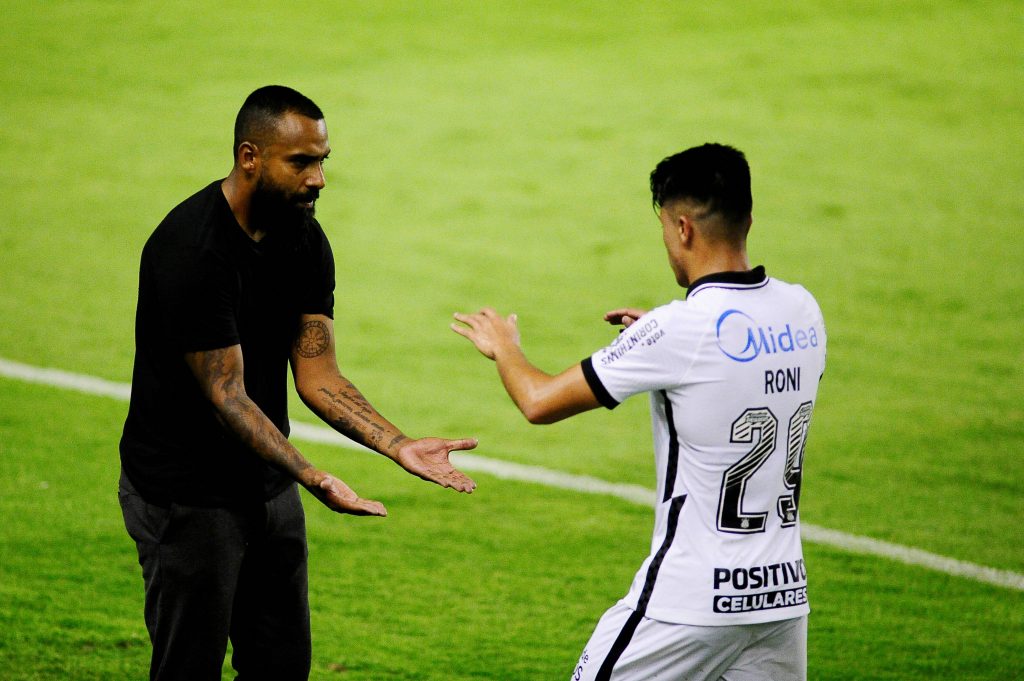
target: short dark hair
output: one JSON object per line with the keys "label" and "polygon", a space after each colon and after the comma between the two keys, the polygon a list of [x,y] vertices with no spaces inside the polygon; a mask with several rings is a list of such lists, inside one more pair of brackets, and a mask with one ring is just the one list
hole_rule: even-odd
{"label": "short dark hair", "polygon": [[752,211],[752,201],[749,166],[743,153],[730,146],[714,143],[708,143],[682,151],[663,159],[650,174],[650,182],[653,203],[656,210],[674,200],[687,200],[702,205],[707,215],[718,214],[730,224],[737,225],[746,221]]}
{"label": "short dark hair", "polygon": [[278,122],[285,114],[293,112],[315,120],[321,120],[325,117],[319,107],[311,100],[292,88],[278,85],[268,85],[253,91],[246,99],[236,117],[234,131],[233,156],[237,155],[240,144],[246,140],[259,145],[264,144],[268,135],[272,132]]}

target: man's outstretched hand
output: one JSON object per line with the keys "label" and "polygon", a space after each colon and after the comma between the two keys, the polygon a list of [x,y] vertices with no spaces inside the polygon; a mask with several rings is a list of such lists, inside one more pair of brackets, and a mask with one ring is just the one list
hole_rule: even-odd
{"label": "man's outstretched hand", "polygon": [[[465,439],[449,440],[441,438],[424,438],[416,440],[407,440],[400,445],[394,455],[394,461],[407,471],[425,480],[466,493],[471,493],[476,487],[476,483],[467,476],[453,467],[449,460],[449,452],[476,448],[477,439]],[[361,498],[343,481],[323,471],[311,470],[303,478],[302,483],[320,502],[337,513],[364,516],[387,516],[387,512],[382,502]]]}
{"label": "man's outstretched hand", "polygon": [[368,515],[385,517],[387,512],[383,504],[377,501],[360,498],[356,493],[341,480],[331,475],[317,471],[311,484],[305,484],[306,488],[320,501],[329,508],[338,513],[364,516]]}
{"label": "man's outstretched hand", "polygon": [[449,459],[450,452],[473,449],[479,442],[472,438],[452,440],[429,437],[415,440],[408,440],[400,445],[393,459],[404,469],[426,481],[433,482],[443,487],[450,487],[460,492],[471,493],[476,487],[476,482],[452,466]]}

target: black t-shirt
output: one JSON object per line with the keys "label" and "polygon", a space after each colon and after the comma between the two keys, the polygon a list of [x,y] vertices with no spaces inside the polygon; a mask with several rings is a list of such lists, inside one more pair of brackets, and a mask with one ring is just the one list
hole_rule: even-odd
{"label": "black t-shirt", "polygon": [[161,505],[233,506],[269,499],[284,490],[292,480],[251,451],[222,426],[184,359],[185,353],[242,345],[246,393],[286,436],[289,432],[287,409],[287,376],[290,348],[299,327],[301,314],[322,314],[333,318],[334,264],[330,243],[315,220],[307,230],[273,230],[258,243],[249,238],[236,221],[217,180],[173,209],[152,234],[142,251],[136,324],[136,347],[131,401],[120,445],[122,466],[130,482],[148,502]]}

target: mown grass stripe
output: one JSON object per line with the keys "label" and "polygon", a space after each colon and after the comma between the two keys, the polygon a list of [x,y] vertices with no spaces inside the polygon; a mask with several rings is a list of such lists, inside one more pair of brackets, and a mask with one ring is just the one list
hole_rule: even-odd
{"label": "mown grass stripe", "polygon": [[[940,572],[1010,589],[1024,591],[1024,574],[984,566],[943,556],[918,549],[830,529],[802,522],[802,536],[805,540],[838,548],[855,553],[869,554]],[[656,503],[654,490],[635,485],[613,483],[592,477],[565,473],[536,466],[529,466],[466,453],[452,453],[453,464],[464,470],[484,473],[503,479],[522,481],[590,494],[601,494],[615,497],[634,503],[653,507]],[[38,367],[0,358],[0,376],[125,401],[130,397],[132,385],[51,368]],[[327,427],[292,421],[291,436],[304,441],[370,451]]]}

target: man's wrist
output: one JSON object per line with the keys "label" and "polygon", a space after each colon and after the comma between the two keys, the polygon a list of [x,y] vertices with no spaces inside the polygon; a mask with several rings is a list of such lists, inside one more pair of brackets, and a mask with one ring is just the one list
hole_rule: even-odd
{"label": "man's wrist", "polygon": [[396,459],[399,451],[403,445],[410,441],[410,438],[402,433],[398,433],[387,443],[383,449],[383,453],[391,459]]}
{"label": "man's wrist", "polygon": [[300,470],[296,478],[299,483],[308,489],[318,487],[327,474],[313,466],[309,466]]}

